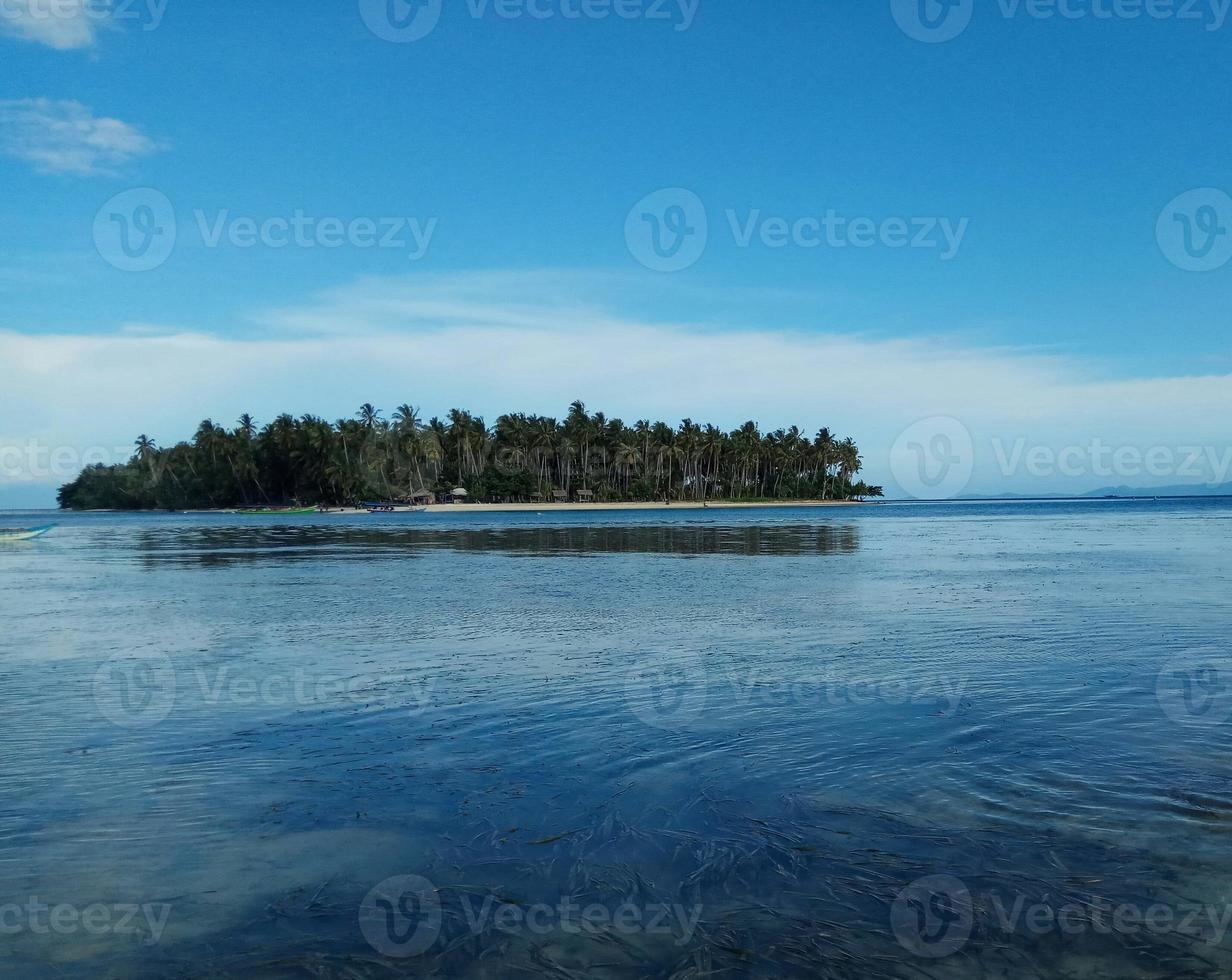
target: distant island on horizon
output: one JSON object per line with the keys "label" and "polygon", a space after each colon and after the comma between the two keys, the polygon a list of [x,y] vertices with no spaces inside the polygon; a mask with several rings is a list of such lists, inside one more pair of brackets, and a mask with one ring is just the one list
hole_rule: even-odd
{"label": "distant island on horizon", "polygon": [[501,415],[490,428],[483,419],[459,408],[422,422],[417,408],[403,403],[390,419],[368,402],[351,418],[332,422],[313,415],[280,415],[262,428],[245,413],[230,430],[207,419],[200,424],[192,440],[163,449],[144,433],[135,440],[133,457],[123,464],[89,466],[57,492],[61,510],[177,510],[298,505],[353,506],[365,501],[429,503],[461,496],[470,501],[490,503],[578,500],[601,502],[851,500],[884,497],[883,488],[855,480],[863,463],[853,438],[839,438],[823,426],[812,439],[795,426],[763,434],[753,420],[730,432],[685,418],[677,427],[642,419],[630,426],[601,412],[589,413],[581,400],[571,403],[564,419],[518,413]]}
{"label": "distant island on horizon", "polygon": [[1079,493],[1022,493],[1008,492],[997,494],[966,494],[956,499],[972,501],[1007,500],[1033,500],[1068,499],[1073,500],[1123,498],[1182,497],[1232,497],[1232,482],[1217,485],[1195,484],[1185,484],[1156,487],[1133,487],[1127,486],[1105,487]]}

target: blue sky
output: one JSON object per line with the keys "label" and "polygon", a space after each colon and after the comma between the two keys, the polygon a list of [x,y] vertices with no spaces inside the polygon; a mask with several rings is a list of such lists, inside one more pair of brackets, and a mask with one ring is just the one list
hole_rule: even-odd
{"label": "blue sky", "polygon": [[[1212,415],[1223,411],[1232,359],[1227,316],[1232,267],[1223,251],[1232,223],[1232,141],[1223,110],[1232,77],[1232,24],[1223,0],[1184,3],[1063,0],[1062,8],[1000,0],[948,11],[933,0],[754,4],[724,0],[621,0],[626,17],[574,0],[446,0],[432,32],[406,44],[380,38],[385,0],[313,4],[99,0],[0,0],[0,221],[0,343],[10,349],[0,440],[121,446],[146,429],[166,443],[190,435],[193,420],[288,408],[338,416],[362,401],[412,401],[434,415],[457,403],[488,413],[514,407],[561,412],[572,391],[613,414],[703,415],[684,398],[703,400],[721,423],[838,424],[863,444],[870,476],[891,486],[896,435],[926,416],[958,417],[975,435],[974,491],[1085,488],[1147,479],[1047,479],[989,463],[988,435],[1061,447],[1098,439],[1222,447]],[[106,202],[131,188],[153,188],[175,214],[176,246],[157,268],[133,272],[113,267],[95,244],[96,217]],[[634,205],[662,188],[682,188],[707,221],[705,248],[679,272],[645,268],[645,242],[625,236]],[[288,220],[295,216],[388,231],[397,247],[310,247],[231,244],[234,221]],[[545,372],[493,385],[481,342],[463,365],[423,363],[424,345],[443,345],[442,330],[492,330]],[[690,363],[661,364],[683,332],[695,350],[731,349],[732,390],[679,390],[635,363],[692,375]],[[309,384],[276,370],[328,336],[355,361]],[[1168,210],[1181,194],[1209,187],[1179,204],[1213,245],[1210,271],[1189,271],[1175,241],[1183,220]],[[639,345],[620,384],[583,353],[585,337]],[[784,385],[769,364],[737,380],[758,351],[794,349],[817,369]],[[117,362],[159,364],[160,380],[92,374],[90,361],[111,342]],[[12,506],[46,501],[53,479],[10,474],[0,499]],[[814,241],[827,212],[873,236],[867,248]],[[962,32],[931,44],[919,11]],[[1153,431],[1133,436],[1125,408],[1146,411]],[[187,353],[189,338],[217,346],[217,363]],[[394,335],[364,362],[357,340]],[[237,370],[237,360],[268,367],[264,382]],[[903,229],[929,247],[892,246]],[[1155,483],[1184,483],[1184,474],[1160,473]]]}

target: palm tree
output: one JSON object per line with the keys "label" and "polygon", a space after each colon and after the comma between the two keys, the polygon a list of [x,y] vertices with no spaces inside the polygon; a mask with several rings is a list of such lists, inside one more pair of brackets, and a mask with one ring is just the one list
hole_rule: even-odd
{"label": "palm tree", "polygon": [[614,463],[621,469],[623,477],[623,488],[627,493],[630,483],[630,478],[633,468],[638,465],[639,456],[637,447],[630,442],[622,442],[616,447]]}
{"label": "palm tree", "polygon": [[701,451],[708,464],[705,473],[705,478],[708,484],[718,484],[719,472],[721,460],[725,447],[725,438],[723,432],[714,425],[706,424],[702,432],[700,443]]}
{"label": "palm tree", "polygon": [[156,469],[156,463],[158,452],[155,442],[143,433],[135,440],[135,450],[134,459],[145,464],[149,471],[149,484],[152,488],[158,481]]}
{"label": "palm tree", "polygon": [[158,450],[154,441],[148,438],[146,434],[141,434],[135,441],[136,453],[136,457],[141,460],[146,460]]}
{"label": "palm tree", "polygon": [[652,426],[648,420],[640,420],[635,423],[634,430],[642,450],[642,456],[641,461],[644,473],[649,467],[649,450]]}
{"label": "palm tree", "polygon": [[835,441],[829,428],[823,427],[818,432],[815,441],[815,446],[818,454],[822,476],[822,498],[827,500],[831,460],[836,447]]}
{"label": "palm tree", "polygon": [[838,445],[837,452],[840,471],[840,478],[845,485],[850,484],[851,478],[862,469],[862,460],[859,454],[857,446],[852,438],[847,437]]}
{"label": "palm tree", "polygon": [[555,419],[544,417],[538,417],[530,424],[530,437],[532,452],[537,456],[539,463],[541,484],[550,486],[551,480],[550,463],[555,462],[557,446],[559,441],[559,428]]}
{"label": "palm tree", "polygon": [[750,420],[743,424],[732,436],[736,458],[739,485],[742,491],[741,495],[751,487],[756,491],[760,489],[760,469],[762,449],[762,441],[760,432],[756,423]]}
{"label": "palm tree", "polygon": [[393,463],[396,479],[399,465],[404,460],[410,461],[403,464],[409,494],[423,489],[423,479],[420,461],[425,456],[421,438],[421,425],[418,414],[418,409],[408,403],[404,403],[395,410],[389,450],[394,459]]}
{"label": "palm tree", "polygon": [[[419,416],[417,408],[407,403],[403,403],[395,410],[394,417],[395,426],[401,431],[413,433],[417,432],[420,426]],[[366,404],[365,408],[372,408]]]}

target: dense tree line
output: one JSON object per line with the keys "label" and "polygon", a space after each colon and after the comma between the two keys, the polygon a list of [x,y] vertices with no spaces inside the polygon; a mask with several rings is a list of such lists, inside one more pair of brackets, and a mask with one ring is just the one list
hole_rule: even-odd
{"label": "dense tree line", "polygon": [[90,467],[58,492],[61,507],[79,509],[194,509],[276,504],[353,504],[362,500],[398,500],[423,491],[442,495],[462,486],[474,501],[524,501],[590,490],[599,501],[734,499],[841,499],[881,495],[881,489],[854,481],[862,462],[854,440],[837,438],[825,427],[811,439],[795,427],[763,434],[752,420],[730,433],[686,418],[677,427],[641,419],[632,425],[591,412],[579,401],[572,403],[564,420],[524,414],[501,415],[492,426],[462,409],[424,422],[415,407],[403,404],[387,420],[372,404],[364,404],[355,417],[331,423],[319,417],[281,415],[260,429],[246,413],[231,431],[206,419],[191,441],[162,449],[144,434],[136,440],[133,458],[123,465]]}

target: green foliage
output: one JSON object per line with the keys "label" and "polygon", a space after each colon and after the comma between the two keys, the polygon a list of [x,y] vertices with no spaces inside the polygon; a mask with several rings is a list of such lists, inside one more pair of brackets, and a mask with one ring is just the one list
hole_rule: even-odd
{"label": "green foliage", "polygon": [[463,410],[452,409],[446,418],[421,421],[417,409],[404,403],[387,420],[373,404],[362,405],[356,417],[330,423],[318,417],[281,415],[260,429],[246,413],[230,431],[206,419],[191,440],[163,450],[144,434],[136,440],[133,458],[121,466],[92,466],[59,490],[60,507],[76,509],[194,509],[285,504],[352,504],[362,500],[406,499],[421,491],[442,494],[462,485],[474,501],[521,501],[550,498],[557,488],[573,498],[580,489],[593,492],[596,500],[839,499],[881,496],[881,488],[852,482],[862,465],[853,439],[838,440],[824,427],[812,440],[795,427],[763,434],[752,420],[730,433],[685,418],[677,428],[644,419],[629,426],[575,401],[563,420],[522,414],[501,415],[493,426]]}
{"label": "green foliage", "polygon": [[532,473],[524,471],[510,472],[496,466],[489,466],[475,479],[467,489],[476,500],[498,502],[513,502],[530,500],[541,493],[536,478]]}

